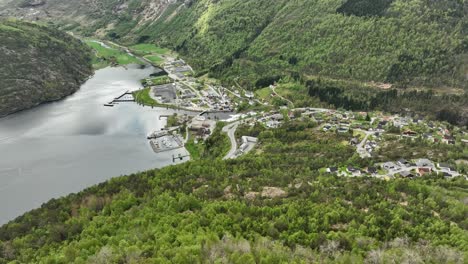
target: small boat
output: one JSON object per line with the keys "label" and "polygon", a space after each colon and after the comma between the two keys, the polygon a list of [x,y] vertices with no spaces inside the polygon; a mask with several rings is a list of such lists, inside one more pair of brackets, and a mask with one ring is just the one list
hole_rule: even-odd
{"label": "small boat", "polygon": [[114,104],[110,103],[106,103],[108,104],[104,104],[104,106],[109,107],[114,107]]}

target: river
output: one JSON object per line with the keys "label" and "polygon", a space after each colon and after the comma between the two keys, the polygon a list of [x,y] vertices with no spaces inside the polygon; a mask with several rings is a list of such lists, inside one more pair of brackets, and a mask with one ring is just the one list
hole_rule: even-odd
{"label": "river", "polygon": [[156,109],[139,106],[134,103],[121,103],[113,107],[106,107],[102,105],[128,90],[135,90],[141,88],[139,81],[155,71],[151,66],[141,70],[137,65],[127,67],[107,68],[99,70],[74,94],[60,101],[42,105],[35,108],[17,113],[0,119],[0,225],[31,209],[36,208],[50,199],[73,193],[116,176],[128,174],[153,168],[158,168],[173,164],[172,155],[187,154],[186,150],[182,149],[156,154],[152,150],[146,138],[150,132],[161,129],[165,124],[165,119],[159,120],[159,115],[171,114],[176,110]]}

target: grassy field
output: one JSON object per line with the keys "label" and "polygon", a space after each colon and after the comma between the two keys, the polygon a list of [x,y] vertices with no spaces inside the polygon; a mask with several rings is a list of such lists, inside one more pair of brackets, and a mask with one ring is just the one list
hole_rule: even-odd
{"label": "grassy field", "polygon": [[93,62],[94,67],[101,68],[108,65],[112,65],[119,64],[117,65],[138,64],[142,64],[142,62],[136,58],[118,49],[115,49],[102,46],[101,44],[91,40],[89,40],[85,43],[96,51],[95,58]]}
{"label": "grassy field", "polygon": [[194,139],[192,138],[190,138],[188,142],[185,145],[186,150],[188,151],[192,160],[199,160],[201,157],[201,153],[203,150],[203,146],[201,143],[195,144]]}
{"label": "grassy field", "polygon": [[147,88],[134,92],[134,96],[135,100],[137,103],[149,106],[158,106],[161,105],[152,98],[151,97],[149,93],[150,92],[150,88]]}
{"label": "grassy field", "polygon": [[159,56],[157,55],[148,55],[143,57],[147,59],[150,61],[154,64],[157,64],[158,65],[165,61]]}
{"label": "grassy field", "polygon": [[131,50],[137,53],[149,55],[147,54],[165,54],[169,53],[169,50],[164,48],[161,48],[151,44],[139,44],[128,47],[131,49]]}
{"label": "grassy field", "polygon": [[268,101],[271,97],[272,91],[269,87],[267,87],[255,91],[256,96],[261,99],[266,100]]}
{"label": "grassy field", "polygon": [[131,46],[128,48],[134,53],[140,56],[143,56],[153,64],[155,65],[159,65],[164,62],[164,59],[159,55],[162,55],[170,53],[170,50],[163,48],[158,47],[152,44],[139,44]]}
{"label": "grassy field", "polygon": [[159,76],[161,77],[152,78],[150,79],[153,85],[161,85],[171,83],[173,82],[173,80],[167,76]]}

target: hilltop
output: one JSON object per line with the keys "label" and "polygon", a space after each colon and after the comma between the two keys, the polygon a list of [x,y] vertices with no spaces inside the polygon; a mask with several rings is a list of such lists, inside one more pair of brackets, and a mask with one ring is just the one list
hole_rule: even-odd
{"label": "hilltop", "polygon": [[92,54],[89,48],[78,40],[67,34],[41,25],[11,20],[0,21],[0,43],[2,51],[0,58],[0,102],[0,116],[5,115],[35,106],[42,103],[57,100],[76,91],[79,87],[92,73],[91,60]]}

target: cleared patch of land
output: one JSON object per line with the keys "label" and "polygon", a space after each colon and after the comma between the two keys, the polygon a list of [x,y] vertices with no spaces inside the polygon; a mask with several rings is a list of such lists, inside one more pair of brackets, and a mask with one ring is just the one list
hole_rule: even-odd
{"label": "cleared patch of land", "polygon": [[113,48],[105,45],[99,42],[92,40],[86,40],[85,43],[89,46],[95,50],[95,56],[93,59],[93,66],[96,68],[102,68],[109,65],[117,65],[138,64],[142,64],[143,62],[137,58],[117,48]]}
{"label": "cleared patch of land", "polygon": [[158,47],[152,44],[138,44],[129,47],[131,50],[137,53],[148,54],[168,54],[170,51],[167,49]]}
{"label": "cleared patch of land", "polygon": [[155,65],[161,65],[164,61],[164,59],[160,56],[165,55],[170,53],[170,50],[163,48],[157,46],[152,44],[146,44],[142,43],[144,44],[139,44],[131,46],[129,48],[133,53],[139,56],[143,57]]}
{"label": "cleared patch of land", "polygon": [[160,56],[156,55],[147,55],[149,56],[144,56],[144,58],[148,59],[150,61],[154,64],[160,65],[160,64],[164,62],[164,58],[163,60]]}

